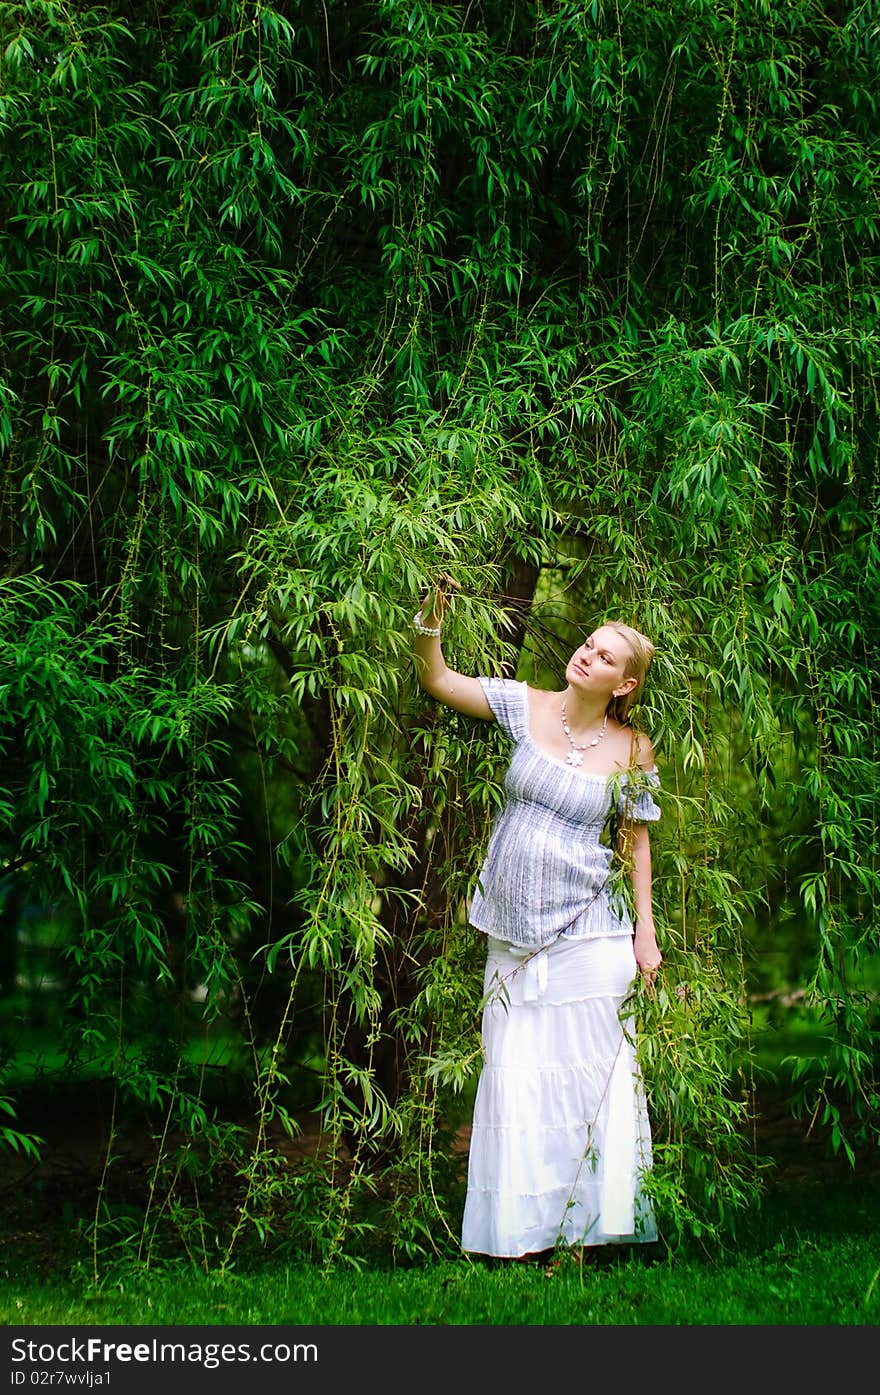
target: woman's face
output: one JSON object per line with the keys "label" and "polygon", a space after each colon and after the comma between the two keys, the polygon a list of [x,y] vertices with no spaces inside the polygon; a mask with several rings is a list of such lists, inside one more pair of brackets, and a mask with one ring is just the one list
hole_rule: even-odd
{"label": "woman's face", "polygon": [[603,626],[595,630],[573,654],[568,664],[565,676],[569,686],[576,690],[605,696],[607,701],[616,692],[622,694],[636,686],[637,680],[634,676],[625,678],[625,668],[631,657],[631,651],[625,639],[611,627]]}

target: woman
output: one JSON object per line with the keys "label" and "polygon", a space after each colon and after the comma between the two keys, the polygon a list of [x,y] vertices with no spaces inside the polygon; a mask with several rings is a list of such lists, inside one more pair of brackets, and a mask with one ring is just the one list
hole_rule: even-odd
{"label": "woman", "polygon": [[[414,616],[415,649],[422,688],[464,715],[497,720],[514,745],[505,779],[506,803],[495,821],[469,919],[488,939],[483,1020],[484,1061],[475,1101],[462,1236],[464,1250],[515,1259],[539,1255],[564,1244],[578,1248],[657,1239],[653,1213],[639,1183],[651,1164],[650,1129],[629,1026],[625,1032],[619,1011],[638,971],[650,987],[661,963],[652,915],[649,824],[661,814],[650,793],[660,785],[650,740],[627,725],[627,712],[640,693],[653,653],[651,641],[618,621],[600,625],[569,658],[563,691],[542,690],[514,681],[463,675],[447,667],[439,640],[446,596],[439,589]],[[632,915],[614,872],[613,850],[601,837],[608,822],[632,882]]]}

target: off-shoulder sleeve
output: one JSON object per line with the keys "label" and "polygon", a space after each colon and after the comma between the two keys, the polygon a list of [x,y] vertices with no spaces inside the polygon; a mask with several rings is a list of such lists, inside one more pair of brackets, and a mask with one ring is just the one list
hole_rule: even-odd
{"label": "off-shoulder sleeve", "polygon": [[528,725],[526,690],[526,683],[512,680],[480,676],[479,679],[490,707],[499,724],[509,737],[517,742],[527,735]]}
{"label": "off-shoulder sleeve", "polygon": [[654,822],[661,818],[661,810],[651,793],[660,789],[659,773],[655,767],[650,770],[639,770],[636,774],[628,773],[620,782],[617,801],[617,810],[619,815],[639,822]]}

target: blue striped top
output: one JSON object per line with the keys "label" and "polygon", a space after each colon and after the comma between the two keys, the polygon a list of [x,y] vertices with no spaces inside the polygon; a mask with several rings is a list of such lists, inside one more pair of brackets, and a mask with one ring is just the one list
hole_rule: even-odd
{"label": "blue striped top", "polygon": [[527,686],[525,682],[483,677],[479,679],[495,718],[515,745],[504,781],[506,800],[493,825],[487,852],[468,915],[473,927],[500,939],[522,945],[543,945],[562,933],[569,937],[633,935],[633,923],[622,896],[610,883],[612,850],[599,839],[616,797],[618,812],[643,823],[658,820],[661,813],[650,792],[659,788],[659,775],[655,767],[630,779],[624,771],[617,775],[585,774],[543,751],[529,735]]}

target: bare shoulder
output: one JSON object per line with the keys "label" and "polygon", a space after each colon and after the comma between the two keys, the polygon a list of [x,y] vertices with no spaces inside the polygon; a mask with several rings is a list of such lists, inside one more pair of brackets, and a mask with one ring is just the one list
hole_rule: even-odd
{"label": "bare shoulder", "polygon": [[634,764],[647,771],[655,765],[654,751],[650,738],[644,733],[634,731],[629,725],[615,722],[613,728],[609,722],[609,744],[617,767],[621,770],[630,769]]}
{"label": "bare shoulder", "polygon": [[558,734],[560,706],[563,695],[557,691],[536,687],[526,684],[526,693],[528,708],[530,714],[532,731],[547,740],[551,738],[551,733]]}
{"label": "bare shoulder", "polygon": [[643,769],[650,770],[656,765],[655,756],[652,742],[649,736],[643,732],[631,732],[632,738],[633,756],[636,764]]}
{"label": "bare shoulder", "polygon": [[560,698],[560,694],[554,691],[535,687],[528,683],[526,687],[529,704],[533,711],[537,712],[545,710]]}

